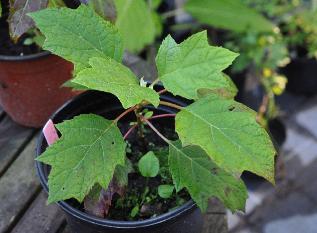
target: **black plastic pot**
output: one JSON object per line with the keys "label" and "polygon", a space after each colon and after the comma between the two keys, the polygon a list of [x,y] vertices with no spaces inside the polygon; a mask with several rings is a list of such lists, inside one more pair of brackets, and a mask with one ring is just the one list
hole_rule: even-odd
{"label": "black plastic pot", "polygon": [[281,72],[287,77],[288,81],[286,88],[286,90],[294,94],[310,96],[317,94],[317,60],[315,59],[302,58],[298,58],[293,60],[285,67],[281,69]]}
{"label": "black plastic pot", "polygon": [[[71,205],[70,202],[61,201],[56,203],[62,208],[66,214],[67,221],[69,225],[74,233],[141,233],[145,232],[158,233],[198,233],[202,231],[203,218],[201,213],[192,200],[182,206],[174,210],[162,215],[148,220],[127,222],[121,221],[115,221],[98,218],[80,211]],[[89,91],[76,97],[67,103],[56,112],[52,117],[54,123],[58,123],[71,118],[77,115],[85,113],[92,113],[101,115],[109,119],[113,119],[124,110],[117,98],[110,94],[94,91]],[[50,168],[46,165],[36,161],[36,166],[39,177],[44,190],[48,191],[47,181]],[[36,153],[37,157],[48,147],[42,133],[39,138]],[[163,95],[162,99],[185,106],[187,104],[181,99],[177,99],[169,95]],[[174,109],[159,106],[157,113],[175,113]]]}

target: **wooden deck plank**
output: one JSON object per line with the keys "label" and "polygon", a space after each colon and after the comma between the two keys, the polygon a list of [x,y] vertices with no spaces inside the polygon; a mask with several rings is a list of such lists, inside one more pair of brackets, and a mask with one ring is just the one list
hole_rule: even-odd
{"label": "wooden deck plank", "polygon": [[16,157],[19,152],[25,145],[30,139],[34,133],[34,129],[22,127],[13,122],[8,116],[5,116],[3,120],[0,123],[0,177]]}
{"label": "wooden deck plank", "polygon": [[40,189],[40,185],[35,171],[34,164],[34,153],[36,142],[36,138],[34,138],[23,151],[6,172],[0,179],[0,198],[1,202],[0,209],[0,233],[5,232],[13,226],[23,212],[34,198],[34,196],[38,193]]}
{"label": "wooden deck plank", "polygon": [[46,204],[47,197],[46,192],[42,191],[15,227],[11,233],[24,233],[28,232],[33,233],[56,233],[65,220],[64,215],[61,210],[58,206],[53,204],[49,205]]}
{"label": "wooden deck plank", "polygon": [[69,226],[64,227],[66,228],[60,233],[74,233],[70,230]]}
{"label": "wooden deck plank", "polygon": [[228,231],[227,219],[225,215],[223,214],[207,214],[205,215],[204,216],[204,225],[202,233],[227,233]]}

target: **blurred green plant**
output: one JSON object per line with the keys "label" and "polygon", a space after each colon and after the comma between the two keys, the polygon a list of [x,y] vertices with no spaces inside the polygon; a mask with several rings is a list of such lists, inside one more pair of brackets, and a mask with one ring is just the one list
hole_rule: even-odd
{"label": "blurred green plant", "polygon": [[240,52],[240,55],[234,63],[231,71],[234,73],[239,73],[247,70],[250,77],[256,79],[262,86],[266,94],[263,98],[262,103],[258,112],[258,120],[266,126],[266,120],[274,118],[278,115],[278,110],[275,101],[275,96],[283,93],[287,82],[286,78],[278,72],[279,68],[288,64],[289,60],[287,47],[277,27],[275,27],[274,31],[265,33],[252,31],[243,32],[243,33],[232,32],[228,34],[227,40],[224,45],[226,47],[236,52]]}

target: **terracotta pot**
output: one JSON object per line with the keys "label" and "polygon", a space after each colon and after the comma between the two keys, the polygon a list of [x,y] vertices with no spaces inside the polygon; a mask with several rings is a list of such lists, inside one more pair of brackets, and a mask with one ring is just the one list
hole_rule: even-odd
{"label": "terracotta pot", "polygon": [[57,56],[53,55],[48,52],[43,52],[35,55],[19,56],[0,56],[0,104],[2,107],[13,120],[22,125],[32,127],[40,127],[46,122],[50,115],[60,107],[66,101],[77,94],[69,88],[61,87],[64,82],[72,78],[73,65],[69,62]]}

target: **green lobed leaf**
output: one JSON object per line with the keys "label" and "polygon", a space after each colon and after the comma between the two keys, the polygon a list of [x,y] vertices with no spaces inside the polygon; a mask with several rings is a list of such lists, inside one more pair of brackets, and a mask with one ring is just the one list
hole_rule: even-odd
{"label": "green lobed leaf", "polygon": [[117,165],[124,165],[125,161],[125,143],[118,127],[111,121],[104,119],[103,117],[91,114],[79,115],[72,120],[68,120],[56,125],[57,129],[61,132],[62,136],[58,141],[47,149],[37,160],[47,164],[52,167],[49,177],[48,186],[49,184],[49,195],[48,202],[51,203],[72,198],[74,198],[81,202],[95,184],[99,184],[102,188],[107,189],[115,171]]}
{"label": "green lobed leaf", "polygon": [[208,96],[185,108],[178,113],[176,117],[176,130],[180,138],[184,145],[198,145],[203,148],[212,159],[221,167],[233,173],[240,175],[245,169],[265,178],[274,184],[274,159],[276,152],[268,134],[256,121],[256,113],[245,106],[232,100],[216,98],[215,96]]}
{"label": "green lobed leaf", "polygon": [[45,35],[46,39],[43,48],[74,63],[77,72],[89,66],[89,59],[93,57],[110,57],[120,62],[122,61],[123,53],[123,43],[117,30],[111,23],[106,21],[96,13],[95,13],[93,9],[82,4],[78,9],[59,8],[61,9],[51,8],[30,14],[43,34]]}
{"label": "green lobed leaf", "polygon": [[206,24],[225,29],[241,32],[248,30],[261,31],[272,31],[274,26],[272,23],[254,10],[248,7],[240,0],[188,0],[185,5],[185,10],[189,13],[200,22]]}
{"label": "green lobed leaf", "polygon": [[151,11],[144,0],[114,0],[116,6],[117,12],[117,16],[116,25],[124,39],[125,48],[131,52],[138,52],[144,48],[144,46],[150,44],[154,41],[156,32],[155,27],[152,16]]}
{"label": "green lobed leaf", "polygon": [[209,157],[204,150],[197,146],[189,146],[182,148],[180,141],[170,145],[169,162],[170,169],[177,192],[180,191],[184,186],[188,191],[192,198],[201,209],[202,211],[206,211],[208,204],[208,199],[212,197],[216,197],[224,203],[226,207],[233,211],[240,210],[244,211],[247,194],[246,188],[243,182],[239,179],[226,172],[215,164]]}
{"label": "green lobed leaf", "polygon": [[159,76],[166,89],[176,95],[179,95],[189,99],[198,99],[198,95],[197,91],[200,89],[210,90],[212,92],[216,90],[227,90],[232,91],[232,82],[222,74],[222,71],[229,66],[238,55],[224,48],[210,46],[208,43],[207,32],[203,31],[192,36],[181,44],[177,44],[171,36],[168,36],[163,42],[159,50],[156,60]]}
{"label": "green lobed leaf", "polygon": [[33,20],[26,14],[33,12],[38,11],[45,8],[48,4],[48,0],[37,0],[33,1],[29,0],[11,0],[9,1],[10,5],[10,12],[8,20],[9,24],[10,36],[15,40],[16,40],[22,35],[35,26]]}
{"label": "green lobed leaf", "polygon": [[139,160],[138,165],[139,170],[143,177],[154,177],[158,175],[160,167],[159,161],[158,159],[152,151],[151,151],[147,153]]}
{"label": "green lobed leaf", "polygon": [[110,58],[95,57],[90,59],[89,62],[91,68],[87,68],[78,73],[78,74],[72,81],[73,83],[81,85],[91,89],[112,93],[118,97],[124,108],[128,108],[135,105],[140,103],[145,100],[151,103],[157,107],[159,103],[159,95],[154,90],[147,87],[140,87],[138,79],[131,70],[120,63]]}

